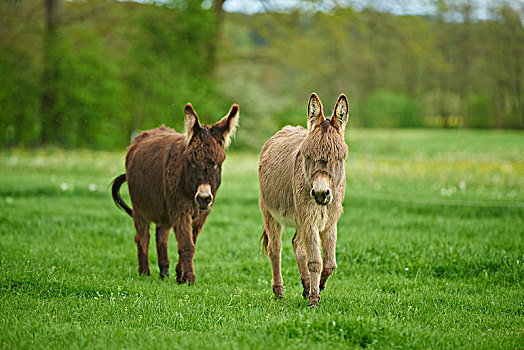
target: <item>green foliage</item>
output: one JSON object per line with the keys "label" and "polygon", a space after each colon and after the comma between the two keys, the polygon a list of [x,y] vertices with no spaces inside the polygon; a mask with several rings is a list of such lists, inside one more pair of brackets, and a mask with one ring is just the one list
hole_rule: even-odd
{"label": "green foliage", "polygon": [[388,91],[376,91],[369,96],[365,103],[362,112],[363,117],[362,125],[369,127],[418,127],[422,126],[422,115],[420,105],[406,94],[398,94]]}
{"label": "green foliage", "polygon": [[60,104],[61,112],[64,117],[62,121],[60,145],[71,148],[76,147],[81,147],[109,149],[122,145],[128,138],[126,134],[121,132],[115,123],[124,109],[121,99],[124,87],[118,79],[118,67],[110,61],[104,59],[103,49],[96,46],[97,42],[94,38],[94,33],[87,31],[75,34],[75,39],[91,44],[83,47],[74,47],[74,43],[67,43],[66,49],[61,57],[61,66],[62,74],[59,81],[61,94]]}
{"label": "green foliage", "polygon": [[479,95],[470,95],[469,97],[467,113],[468,117],[467,121],[469,127],[474,128],[491,128],[494,126],[493,111],[490,100],[487,96]]}
{"label": "green foliage", "polygon": [[[309,310],[305,302],[291,243],[293,229],[283,231],[282,271],[285,285],[284,300],[273,299],[270,263],[257,246],[263,222],[258,208],[257,157],[252,154],[229,152],[223,168],[223,181],[211,213],[197,244],[195,263],[197,279],[194,286],[177,285],[173,276],[178,253],[174,233],[169,240],[172,277],[159,279],[153,229],[150,246],[151,277],[138,277],[132,219],[115,207],[108,191],[108,182],[124,170],[124,151],[113,153],[104,152],[47,150],[28,152],[13,150],[0,156],[0,348],[168,348],[209,349],[416,348],[450,348],[513,349],[522,345],[524,282],[523,256],[524,198],[522,183],[524,140],[520,132],[416,130],[372,130],[350,129],[348,139],[350,144],[344,212],[338,225],[337,258],[338,268],[324,289],[319,309]],[[121,191],[128,202],[125,187]]]}
{"label": "green foliage", "polygon": [[[10,146],[15,145],[30,145],[35,142],[39,135],[38,115],[39,111],[39,89],[40,76],[32,69],[36,64],[35,59],[28,51],[27,47],[17,40],[6,41],[0,40],[0,75],[2,82],[0,85],[0,104],[1,108],[0,117],[0,145]],[[9,26],[5,25],[5,35],[10,36],[17,26]]]}
{"label": "green foliage", "polygon": [[[202,8],[202,1],[178,1],[161,5],[94,1],[90,2],[69,2],[65,4],[63,24],[52,37],[47,36],[48,56],[42,57],[42,45],[27,46],[7,35],[0,40],[0,67],[4,83],[0,87],[0,99],[3,109],[0,119],[0,145],[34,145],[42,142],[68,148],[83,147],[98,149],[112,149],[126,146],[133,132],[164,124],[175,127],[179,132],[183,127],[183,108],[188,101],[193,103],[203,122],[208,123],[215,122],[227,112],[231,102],[223,98],[211,76],[207,53],[209,43],[214,40],[212,11]],[[8,34],[29,36],[30,41],[40,42],[44,32],[41,24],[31,16],[31,5],[36,6],[33,0],[26,0],[15,4],[0,4],[0,13],[11,20],[2,22]],[[52,95],[49,108],[42,108],[42,96],[45,92]],[[42,77],[42,71],[52,72]],[[94,16],[83,16],[91,12]]]}

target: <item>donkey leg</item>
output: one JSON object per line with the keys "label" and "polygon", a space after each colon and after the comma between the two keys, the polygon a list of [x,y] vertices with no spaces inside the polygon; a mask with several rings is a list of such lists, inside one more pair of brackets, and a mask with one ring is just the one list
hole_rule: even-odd
{"label": "donkey leg", "polygon": [[195,219],[192,223],[192,227],[193,241],[196,246],[197,239],[199,235],[202,230],[204,225],[207,218],[207,213],[206,215],[202,215],[196,218]]}
{"label": "donkey leg", "polygon": [[309,274],[310,274],[310,289],[309,298],[310,302],[309,307],[317,307],[320,297],[319,285],[320,281],[320,275],[322,268],[322,262],[320,250],[320,239],[318,231],[309,229],[305,236],[306,250]]}
{"label": "donkey leg", "polygon": [[171,227],[158,224],[156,226],[156,245],[157,251],[158,261],[160,272],[160,276],[162,279],[166,276],[169,276],[168,269],[169,271],[168,244],[168,240],[170,232]]}
{"label": "donkey leg", "polygon": [[137,245],[138,255],[139,275],[150,275],[148,252],[150,237],[150,222],[141,216],[135,211],[133,217],[136,230],[135,241]]}
{"label": "donkey leg", "polygon": [[323,267],[319,287],[321,292],[325,288],[327,281],[337,267],[336,260],[336,251],[337,229],[336,224],[333,228],[329,229],[321,236],[323,255]]}
{"label": "donkey leg", "polygon": [[[206,220],[207,216],[206,214],[205,216],[197,218],[192,224],[192,231],[193,243],[196,247],[196,243],[199,233],[201,232]],[[181,259],[180,257],[175,268],[178,283],[185,283],[188,277],[183,275]],[[191,271],[193,271],[193,266],[194,252],[191,258]],[[188,283],[190,284],[194,283],[195,276],[193,278],[193,282]],[[180,256],[180,250],[179,253]],[[194,271],[193,273],[194,276]]]}
{"label": "donkey leg", "polygon": [[267,235],[268,243],[267,249],[269,259],[270,259],[272,270],[272,288],[274,293],[277,298],[281,298],[283,295],[283,281],[281,271],[281,236],[282,226],[267,212],[263,213],[264,219],[264,230]]}
{"label": "donkey leg", "polygon": [[181,280],[183,280],[182,276],[183,276],[182,272],[182,268],[180,258],[179,258],[175,267],[176,277],[176,282],[180,284],[184,283],[186,282]]}
{"label": "donkey leg", "polygon": [[292,240],[293,249],[298,266],[301,280],[303,287],[303,296],[305,299],[308,298],[310,290],[310,276],[307,263],[307,257],[305,249],[298,230],[297,230]]}
{"label": "donkey leg", "polygon": [[195,276],[193,266],[193,260],[195,252],[195,245],[193,240],[192,225],[192,221],[190,215],[184,215],[177,223],[175,226],[175,234],[178,245],[179,260],[176,267],[177,281],[180,285],[187,281],[189,285],[194,284]]}

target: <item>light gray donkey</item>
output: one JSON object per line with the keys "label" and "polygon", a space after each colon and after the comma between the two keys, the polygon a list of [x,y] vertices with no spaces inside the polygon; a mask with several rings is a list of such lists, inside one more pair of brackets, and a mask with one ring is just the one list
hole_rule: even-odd
{"label": "light gray donkey", "polygon": [[[341,94],[337,101],[330,119],[324,118],[321,101],[314,92],[309,99],[308,107],[307,128],[286,126],[267,141],[262,149],[259,166],[260,206],[264,221],[264,227],[261,239],[270,260],[273,274],[272,287],[276,297],[283,297],[283,282],[281,272],[281,234],[283,226],[297,228],[292,242],[302,282],[304,299],[309,296],[310,307],[318,306],[321,291],[325,288],[327,280],[337,267],[335,253],[337,234],[337,223],[343,210],[342,205],[345,192],[345,160],[348,148],[344,140],[344,132],[348,119],[348,102],[346,96]],[[323,253],[321,258],[321,245]]]}

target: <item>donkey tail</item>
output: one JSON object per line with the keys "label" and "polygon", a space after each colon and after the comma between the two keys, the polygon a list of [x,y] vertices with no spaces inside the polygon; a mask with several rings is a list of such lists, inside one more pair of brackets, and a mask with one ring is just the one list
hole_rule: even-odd
{"label": "donkey tail", "polygon": [[265,229],[264,228],[261,236],[259,240],[259,247],[261,243],[263,248],[263,253],[268,254],[268,236]]}
{"label": "donkey tail", "polygon": [[126,174],[122,174],[114,179],[112,182],[112,196],[116,206],[123,210],[132,217],[133,216],[133,212],[131,208],[126,204],[120,196],[119,191],[119,190],[123,183],[127,181],[126,178]]}

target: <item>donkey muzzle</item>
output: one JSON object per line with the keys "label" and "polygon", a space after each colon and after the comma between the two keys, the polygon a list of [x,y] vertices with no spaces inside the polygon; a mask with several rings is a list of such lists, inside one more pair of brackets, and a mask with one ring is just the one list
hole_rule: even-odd
{"label": "donkey muzzle", "polygon": [[314,199],[317,204],[322,205],[326,205],[330,204],[333,198],[328,181],[325,177],[318,177],[313,181],[313,185],[310,194]]}
{"label": "donkey muzzle", "polygon": [[320,191],[315,191],[313,188],[311,191],[311,195],[315,200],[316,203],[320,205],[327,205],[331,203],[332,199],[332,195],[330,190],[328,189]]}
{"label": "donkey muzzle", "polygon": [[213,200],[213,196],[211,192],[211,188],[209,184],[203,184],[198,187],[198,188],[197,192],[194,197],[195,203],[199,209],[203,210],[208,209],[212,206]]}

